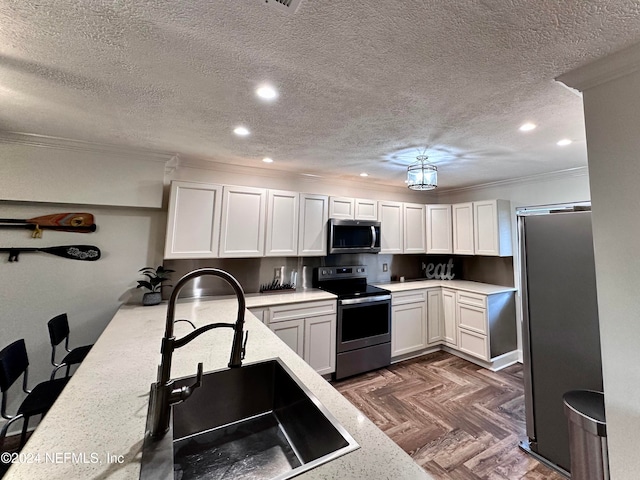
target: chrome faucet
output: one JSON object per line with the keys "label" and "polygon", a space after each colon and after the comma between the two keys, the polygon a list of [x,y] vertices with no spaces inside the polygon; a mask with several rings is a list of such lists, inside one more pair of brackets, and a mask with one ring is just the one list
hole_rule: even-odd
{"label": "chrome faucet", "polygon": [[[203,364],[199,362],[195,384],[174,389],[174,380],[170,378],[172,355],[174,350],[185,345],[206,331],[220,327],[234,328],[234,335],[230,359],[228,367],[236,368],[241,366],[241,362],[244,358],[247,337],[243,338],[243,329],[246,304],[244,293],[240,284],[233,276],[223,270],[212,268],[201,268],[193,271],[183,276],[177,283],[169,299],[166,321],[166,326],[161,348],[162,359],[158,374],[158,381],[152,385],[150,407],[152,411],[152,423],[150,429],[151,436],[157,439],[163,437],[169,428],[171,406],[184,401],[201,385]],[[201,327],[177,340],[173,333],[175,310],[175,304],[181,290],[191,279],[206,275],[216,276],[223,279],[233,287],[238,301],[238,312],[235,324],[227,323],[213,323]]]}

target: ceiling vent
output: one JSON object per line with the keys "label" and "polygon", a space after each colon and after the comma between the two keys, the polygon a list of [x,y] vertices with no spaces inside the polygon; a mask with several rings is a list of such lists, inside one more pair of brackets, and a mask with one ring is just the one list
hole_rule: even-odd
{"label": "ceiling vent", "polygon": [[302,0],[263,0],[268,4],[274,7],[283,12],[291,14],[295,13],[299,6]]}

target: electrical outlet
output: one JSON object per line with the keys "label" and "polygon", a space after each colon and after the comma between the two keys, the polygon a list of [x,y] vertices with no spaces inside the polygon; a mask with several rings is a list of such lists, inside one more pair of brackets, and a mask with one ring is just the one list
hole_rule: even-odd
{"label": "electrical outlet", "polygon": [[382,267],[383,271],[383,272],[387,272],[388,270],[388,265],[387,263],[383,263]]}
{"label": "electrical outlet", "polygon": [[274,268],[274,279],[276,280],[280,280],[281,274],[281,269],[279,268]]}

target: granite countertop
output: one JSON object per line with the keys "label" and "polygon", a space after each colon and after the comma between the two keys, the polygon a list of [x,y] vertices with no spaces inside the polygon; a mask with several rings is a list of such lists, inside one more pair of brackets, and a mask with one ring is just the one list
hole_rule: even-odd
{"label": "granite countertop", "polygon": [[515,287],[502,286],[463,280],[426,280],[419,279],[417,280],[411,280],[403,282],[395,282],[380,284],[376,283],[375,285],[381,288],[386,289],[392,292],[397,292],[421,289],[442,287],[455,289],[485,295],[489,295],[507,292],[516,291]]}
{"label": "granite countertop", "polygon": [[[22,452],[22,463],[13,465],[4,480],[137,479],[139,475],[141,452],[144,437],[150,384],[156,380],[157,367],[160,361],[160,342],[164,332],[166,303],[151,307],[131,306],[121,307],[76,372],[56,403],[33,434]],[[256,318],[247,311],[245,328],[249,333],[245,363],[280,357],[294,373],[340,422],[359,444],[361,448],[296,477],[307,479],[409,479],[432,478],[402,450]],[[219,329],[203,334],[173,355],[172,378],[195,374],[197,363],[203,362],[205,371],[225,368],[229,358],[233,334],[232,329]],[[189,319],[199,326],[216,321],[235,321],[237,302],[231,299],[182,302],[177,305],[175,317]],[[175,334],[180,337],[192,330],[188,323],[182,322],[175,325]],[[318,299],[315,291],[311,297],[301,296],[305,301]]]}

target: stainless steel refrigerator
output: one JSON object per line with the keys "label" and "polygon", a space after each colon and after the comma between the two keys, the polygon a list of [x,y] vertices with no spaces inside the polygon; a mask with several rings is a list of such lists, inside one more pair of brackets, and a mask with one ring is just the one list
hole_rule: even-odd
{"label": "stainless steel refrigerator", "polygon": [[548,465],[558,467],[566,472],[570,470],[569,440],[567,422],[563,409],[563,394],[570,390],[582,389],[602,391],[602,374],[591,215],[584,207],[530,209],[518,212],[518,221],[522,260],[523,344],[527,440],[520,445]]}

